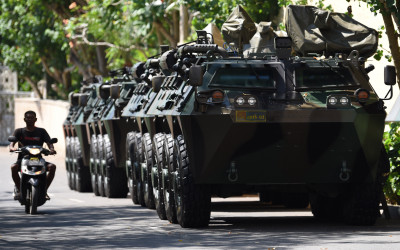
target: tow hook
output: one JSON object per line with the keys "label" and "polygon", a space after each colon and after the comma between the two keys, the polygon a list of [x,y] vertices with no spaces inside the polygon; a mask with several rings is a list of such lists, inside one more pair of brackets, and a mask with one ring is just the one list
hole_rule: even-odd
{"label": "tow hook", "polygon": [[347,182],[350,178],[350,174],[351,170],[347,168],[347,165],[346,161],[343,161],[343,163],[340,174],[339,175],[339,179],[344,182]]}
{"label": "tow hook", "polygon": [[238,179],[238,171],[236,167],[236,162],[234,161],[232,161],[230,167],[227,172],[228,174],[228,180],[231,182],[236,182]]}

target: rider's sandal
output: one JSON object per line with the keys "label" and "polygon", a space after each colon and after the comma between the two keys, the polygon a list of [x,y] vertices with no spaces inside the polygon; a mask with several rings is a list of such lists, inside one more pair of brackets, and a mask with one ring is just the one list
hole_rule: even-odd
{"label": "rider's sandal", "polygon": [[50,200],[50,197],[47,193],[46,196],[46,200]]}

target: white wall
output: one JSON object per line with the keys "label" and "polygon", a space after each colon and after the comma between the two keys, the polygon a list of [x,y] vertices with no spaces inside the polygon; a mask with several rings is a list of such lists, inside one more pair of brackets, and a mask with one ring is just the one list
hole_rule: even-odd
{"label": "white wall", "polygon": [[49,134],[51,138],[58,138],[58,142],[54,145],[58,155],[61,156],[65,156],[65,144],[63,131],[62,126],[68,114],[69,107],[69,103],[65,101],[53,100],[43,100],[32,98],[15,98],[15,128],[25,127],[26,125],[23,119],[25,111],[31,110],[35,111],[38,119],[36,125],[37,127],[41,127],[46,129]]}

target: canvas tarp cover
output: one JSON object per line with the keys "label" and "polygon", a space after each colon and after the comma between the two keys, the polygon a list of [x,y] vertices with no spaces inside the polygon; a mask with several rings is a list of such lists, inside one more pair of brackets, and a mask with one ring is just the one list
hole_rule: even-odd
{"label": "canvas tarp cover", "polygon": [[229,44],[234,43],[236,47],[240,47],[244,44],[248,44],[250,40],[256,32],[256,26],[252,19],[242,7],[239,4],[233,11],[225,22],[222,26],[221,30],[225,41]]}
{"label": "canvas tarp cover", "polygon": [[297,54],[304,57],[308,53],[315,53],[329,55],[333,55],[336,53],[344,53],[348,54],[353,50],[359,50],[360,56],[367,57],[372,56],[376,51],[378,43],[378,35],[377,31],[366,26],[358,22],[345,14],[327,11],[311,6],[299,6],[289,5],[287,9],[285,24],[288,35],[293,39],[293,47]]}

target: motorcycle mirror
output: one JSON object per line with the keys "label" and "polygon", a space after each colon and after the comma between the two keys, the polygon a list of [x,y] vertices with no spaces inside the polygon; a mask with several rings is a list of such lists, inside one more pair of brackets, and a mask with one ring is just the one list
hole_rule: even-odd
{"label": "motorcycle mirror", "polygon": [[17,138],[14,136],[9,136],[8,139],[9,142],[18,142]]}
{"label": "motorcycle mirror", "polygon": [[56,138],[52,138],[50,141],[51,144],[53,144],[58,142],[58,139]]}

